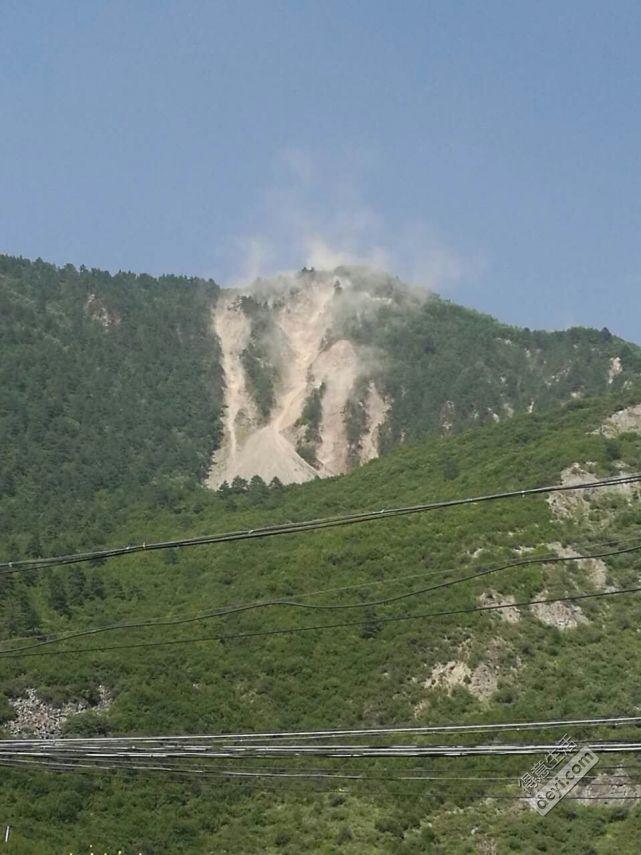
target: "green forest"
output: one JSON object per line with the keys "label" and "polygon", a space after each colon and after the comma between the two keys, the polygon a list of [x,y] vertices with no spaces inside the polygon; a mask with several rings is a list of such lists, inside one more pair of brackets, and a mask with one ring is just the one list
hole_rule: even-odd
{"label": "green forest", "polygon": [[0,489],[0,531],[11,532],[10,553],[36,554],[102,542],[108,530],[110,512],[140,494],[156,494],[159,502],[179,484],[198,481],[207,471],[212,450],[219,442],[221,394],[221,380],[217,342],[211,331],[210,317],[219,289],[212,281],[172,276],[155,279],[148,276],[55,266],[0,255],[0,434],[2,438],[2,467]]}
{"label": "green forest", "polygon": [[[235,642],[196,642],[186,645],[0,661],[1,709],[7,725],[12,715],[9,701],[33,687],[52,704],[92,700],[105,685],[114,699],[109,711],[76,714],[66,725],[67,734],[182,733],[368,725],[379,723],[524,720],[634,710],[641,704],[641,683],[630,679],[630,666],[641,654],[635,596],[582,602],[585,622],[568,632],[544,625],[524,609],[518,622],[510,624],[491,614],[384,624],[382,617],[472,606],[489,587],[524,602],[545,588],[552,596],[594,589],[584,570],[570,564],[532,566],[372,611],[363,609],[350,628]],[[503,851],[626,852],[641,830],[640,808],[564,803],[544,819],[509,802],[486,798],[473,783],[455,783],[437,788],[397,783],[250,783],[151,779],[123,773],[102,776],[6,770],[0,792],[0,815],[14,826],[14,851],[87,851],[89,843],[108,852],[299,852],[313,845],[318,852],[477,852],[468,828]],[[563,542],[588,553],[599,543],[632,537],[641,518],[638,503],[614,492],[595,500],[586,519],[557,520],[542,496],[276,539],[125,557],[94,566],[15,574],[3,596],[22,608],[24,637],[30,624],[49,634],[135,618],[157,618],[197,613],[217,606],[359,585],[343,593],[316,593],[314,602],[359,602],[417,587],[431,573],[442,579],[514,556],[519,548],[547,553],[546,543]],[[627,433],[614,440],[594,432],[610,412],[639,398],[637,392],[570,404],[545,415],[522,416],[460,435],[410,444],[342,478],[271,490],[248,489],[218,497],[199,488],[176,490],[170,502],[138,501],[108,539],[118,545],[143,532],[150,539],[257,527],[268,522],[296,520],[558,482],[562,469],[586,460],[596,476],[641,469],[641,436]],[[493,696],[481,701],[465,688],[425,690],[430,670],[466,649],[471,665],[485,660],[498,639],[501,646],[501,676]],[[315,618],[276,609],[225,618],[225,633],[305,625]],[[116,632],[118,643],[193,637],[223,629],[205,621],[167,633],[152,629]],[[639,578],[640,559],[628,556],[608,561],[607,583],[620,588]],[[504,761],[494,767],[510,781],[504,788],[514,793],[528,758]],[[459,766],[471,775],[484,767],[479,759]],[[377,763],[367,771],[390,775],[390,764]]]}
{"label": "green forest", "polygon": [[[112,521],[132,499],[153,497],[160,504],[171,501],[173,490],[200,485],[221,439],[222,376],[218,343],[210,321],[220,289],[213,281],[177,276],[159,277],[63,266],[0,255],[0,429],[4,460],[0,477],[0,531],[11,532],[10,555],[35,555],[103,544]],[[348,269],[355,286],[390,299],[378,312],[348,314],[340,333],[373,349],[372,377],[391,403],[380,437],[381,452],[431,434],[453,433],[529,409],[544,410],[566,400],[622,389],[641,372],[641,349],[603,331],[575,329],[557,333],[533,332],[512,327],[434,296],[420,300],[395,278]],[[256,296],[242,298],[242,307],[252,324],[252,336],[242,359],[260,414],[269,413],[280,368],[272,319]],[[313,392],[300,419],[306,430],[299,447],[313,461],[322,391]],[[345,414],[350,448],[355,449],[365,428],[361,401],[368,384],[361,379]],[[621,359],[621,373],[609,379],[608,368],[613,358]]]}
{"label": "green forest", "polygon": [[[641,519],[640,493],[611,490],[587,497],[579,512],[559,515],[541,495],[263,540],[151,552],[73,566],[7,573],[0,576],[0,726],[7,737],[16,718],[15,702],[33,690],[49,706],[85,705],[62,725],[65,735],[182,734],[451,722],[489,722],[631,714],[641,708],[641,685],[634,665],[641,658],[638,594],[583,600],[576,626],[566,629],[546,624],[524,606],[512,622],[490,612],[426,619],[420,613],[472,608],[491,596],[525,602],[541,594],[556,597],[638,585],[641,560],[633,554],[608,559],[606,577],[598,584],[580,563],[532,564],[379,607],[366,604],[528,555],[543,558],[555,543],[588,554],[607,542],[633,540]],[[377,382],[398,393],[385,439],[387,454],[345,476],[286,487],[253,479],[213,493],[200,484],[219,439],[222,377],[210,320],[219,290],[212,281],[119,274],[0,257],[2,492],[0,499],[0,561],[178,538],[558,483],[564,470],[577,463],[594,477],[641,471],[641,435],[606,436],[599,428],[614,411],[641,401],[639,350],[604,331],[532,332],[514,329],[435,297],[402,311],[402,300],[383,310],[390,316],[350,331],[386,353]],[[641,833],[641,806],[632,800],[615,806],[566,800],[544,819],[519,802],[518,776],[531,766],[530,758],[493,759],[432,761],[424,767],[452,777],[498,777],[501,799],[473,779],[414,783],[394,780],[422,760],[373,761],[365,769],[376,781],[248,780],[4,769],[0,789],[0,824],[13,827],[9,853],[99,853],[388,853],[635,853]],[[147,648],[59,653],[97,644],[86,637],[45,649],[60,655],[9,658],[7,648],[90,627],[197,615],[234,604],[303,596],[309,603],[350,605],[350,627],[245,639],[198,641],[201,636],[265,631],[333,622],[327,616],[276,607],[178,626],[115,630],[99,637],[107,644],[153,643]],[[491,692],[481,698],[469,681],[448,687],[432,677],[451,661],[463,661],[472,674],[482,665],[497,677]],[[482,406],[493,410],[512,400],[514,418],[473,417]],[[439,418],[446,400],[462,416],[445,435]],[[309,399],[304,423],[312,440],[320,402]],[[618,355],[624,370],[609,384],[606,366]],[[616,738],[637,738],[634,727],[617,729]]]}

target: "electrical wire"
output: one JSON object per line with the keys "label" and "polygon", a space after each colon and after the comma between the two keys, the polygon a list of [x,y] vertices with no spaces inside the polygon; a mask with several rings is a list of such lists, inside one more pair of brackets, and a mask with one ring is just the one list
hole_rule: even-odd
{"label": "electrical wire", "polygon": [[[287,627],[249,632],[164,640],[156,640],[123,644],[49,651],[31,652],[0,652],[0,660],[6,659],[109,652],[117,650],[125,650],[162,647],[216,641],[223,642],[303,633],[355,627],[363,628],[363,620],[305,626]],[[531,606],[626,595],[641,592],[641,586],[590,593],[583,593],[554,598],[547,598],[503,604],[499,604],[424,613],[374,618],[376,624],[403,622],[428,618],[439,618],[526,607]]]}
{"label": "electrical wire", "polygon": [[[156,766],[149,764],[129,765],[112,763],[106,764],[96,759],[92,764],[93,768],[106,769],[122,769],[142,771],[165,771],[193,773],[202,773],[210,775],[227,776],[233,778],[256,777],[311,778],[323,778],[347,780],[382,781],[402,781],[406,782],[419,781],[470,782],[477,781],[485,783],[490,781],[495,782],[499,781],[516,783],[514,776],[446,776],[390,774],[376,775],[357,773],[345,773],[314,769],[304,769],[291,771],[280,769],[243,770],[223,768],[210,768],[163,766]],[[62,766],[66,768],[77,768],[86,765],[51,761],[43,762],[19,759],[9,761],[3,760],[0,763],[7,765],[12,764],[39,766]],[[599,781],[599,774],[582,777],[583,782],[593,781],[595,786],[612,786],[611,781]],[[609,775],[609,779],[621,778],[627,783],[640,783],[641,778],[631,778],[626,775]]]}
{"label": "electrical wire", "polygon": [[528,566],[535,564],[553,564],[603,558],[641,551],[641,543],[635,546],[586,555],[563,556],[553,555],[516,560],[488,568],[483,568],[471,574],[451,580],[447,580],[431,586],[381,599],[348,604],[310,604],[288,599],[270,600],[232,606],[192,616],[177,618],[142,620],[116,624],[69,633],[19,647],[0,649],[0,653],[14,653],[36,649],[70,640],[109,632],[153,627],[182,625],[270,607],[287,607],[308,610],[334,611],[339,610],[368,609],[398,602],[438,590],[451,587],[510,568]]}
{"label": "electrical wire", "polygon": [[[324,594],[399,584],[401,582],[421,578],[425,579],[437,576],[449,576],[454,570],[435,569],[383,579],[376,579],[348,585],[298,592],[292,595],[300,599]],[[44,636],[54,628],[43,625],[38,628],[23,631],[24,634],[0,640],[0,645],[14,641],[29,640],[34,636]],[[620,539],[602,541],[598,544],[599,548],[634,543],[638,543],[637,539],[630,538]],[[99,632],[112,629],[131,628],[129,624],[118,623],[94,626],[89,628],[93,633],[94,629]],[[534,563],[547,563],[546,558],[558,558],[558,553],[549,554],[530,559]],[[210,613],[200,613],[196,615],[188,615],[186,622],[196,622],[208,617]],[[578,560],[594,558],[599,556],[582,554],[565,560]],[[511,565],[498,564],[487,568],[489,572],[495,572]],[[259,605],[269,601],[255,600],[248,603],[240,603],[239,606],[254,605]],[[143,618],[133,619],[132,623],[142,624]],[[527,547],[531,549],[537,547]]]}
{"label": "electrical wire", "polygon": [[472,497],[418,504],[318,519],[280,524],[256,528],[184,539],[139,544],[94,551],[42,558],[18,560],[0,563],[0,573],[8,573],[17,571],[75,564],[134,554],[147,551],[184,548],[194,546],[250,540],[356,524],[393,517],[404,516],[472,504],[477,504],[505,499],[553,493],[621,486],[641,482],[641,474],[631,474],[624,476],[613,477],[576,484],[563,484],[509,491]]}
{"label": "electrical wire", "polygon": [[[356,744],[334,745],[284,745],[254,744],[250,746],[222,743],[214,747],[198,746],[180,746],[176,748],[161,746],[155,749],[148,747],[144,749],[134,746],[119,751],[114,748],[109,750],[75,751],[70,752],[45,746],[19,749],[2,749],[0,757],[38,758],[49,759],[61,758],[97,760],[153,760],[158,758],[169,759],[235,759],[242,761],[247,759],[320,757],[328,759],[384,758],[389,759],[425,757],[435,758],[468,757],[523,756],[534,754],[547,754],[560,751],[557,743],[543,742],[519,742],[507,743],[492,742],[488,743],[425,744],[407,743],[388,745]],[[582,740],[575,743],[577,749],[588,748],[596,753],[611,754],[641,754],[641,742],[627,740]]]}
{"label": "electrical wire", "polygon": [[[399,744],[390,745],[354,744],[307,745],[303,744],[285,745],[253,744],[249,746],[222,743],[214,747],[197,747],[182,746],[178,749],[163,747],[155,749],[99,750],[79,752],[88,759],[120,759],[189,758],[198,759],[261,758],[312,757],[335,758],[399,758],[432,757],[514,756],[546,754],[558,751],[557,743],[519,743]],[[596,753],[641,753],[641,741],[592,740],[576,742],[577,748],[588,748]],[[65,756],[65,752],[43,747],[22,750],[14,749],[0,751],[0,756],[50,759]]]}
{"label": "electrical wire", "polygon": [[246,732],[234,733],[146,736],[69,737],[42,739],[0,739],[0,751],[14,747],[22,748],[35,747],[39,749],[51,747],[57,750],[85,748],[89,750],[115,746],[136,746],[154,743],[164,746],[172,745],[177,746],[187,743],[226,741],[235,743],[270,740],[282,740],[327,739],[347,736],[356,738],[388,735],[422,735],[442,733],[464,733],[539,730],[546,730],[555,728],[641,725],[641,715],[633,716],[604,716],[584,718],[497,722],[451,723],[435,725],[424,725],[375,727],[362,729],[335,729],[327,730]]}
{"label": "electrical wire", "polygon": [[[225,772],[216,772],[204,769],[184,769],[167,766],[113,766],[90,764],[65,764],[61,763],[33,764],[25,764],[40,770],[88,772],[142,772],[162,773],[184,777],[208,777],[228,779],[228,782],[245,783],[247,779],[261,780],[262,784],[279,779],[283,779],[292,782],[296,780],[339,780],[345,783],[363,782],[379,785],[391,782],[408,784],[413,781],[432,780],[428,778],[417,778],[407,779],[390,776],[386,777],[357,776],[349,777],[339,775],[306,773],[300,774],[278,774],[248,773],[240,778]],[[639,801],[640,795],[603,793],[599,795],[566,796],[564,801]],[[491,791],[471,792],[467,791],[463,794],[467,798],[499,799],[513,801],[528,801],[531,796]],[[435,791],[390,790],[386,788],[388,794],[415,797],[422,799],[441,799],[451,794],[443,791]],[[19,761],[7,763],[0,761],[0,765],[24,767]],[[590,786],[613,786],[608,782],[592,782]]]}

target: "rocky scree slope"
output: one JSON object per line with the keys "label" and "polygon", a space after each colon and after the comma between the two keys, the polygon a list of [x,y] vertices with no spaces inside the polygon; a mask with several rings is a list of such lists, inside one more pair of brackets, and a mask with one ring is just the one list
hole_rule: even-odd
{"label": "rocky scree slope", "polygon": [[533,332],[504,325],[489,317],[408,287],[389,275],[363,268],[343,267],[330,271],[308,270],[257,281],[246,290],[222,291],[213,313],[212,327],[219,340],[224,384],[223,439],[213,456],[207,483],[214,489],[239,477],[247,482],[252,476],[289,483],[342,474],[399,444],[431,433],[454,434],[471,425],[503,420],[518,412],[543,410],[557,403],[622,388],[641,371],[641,350],[611,335],[607,330],[574,329],[557,333]]}

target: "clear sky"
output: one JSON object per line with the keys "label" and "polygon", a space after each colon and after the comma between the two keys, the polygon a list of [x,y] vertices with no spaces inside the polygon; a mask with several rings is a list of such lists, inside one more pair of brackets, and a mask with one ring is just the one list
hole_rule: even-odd
{"label": "clear sky", "polygon": [[206,275],[228,285],[260,272],[353,259],[384,265],[395,273],[514,323],[549,329],[575,324],[602,326],[641,343],[641,4],[636,0],[539,0],[528,2],[481,0],[205,0],[1,0],[0,19],[0,251],[103,268]]}

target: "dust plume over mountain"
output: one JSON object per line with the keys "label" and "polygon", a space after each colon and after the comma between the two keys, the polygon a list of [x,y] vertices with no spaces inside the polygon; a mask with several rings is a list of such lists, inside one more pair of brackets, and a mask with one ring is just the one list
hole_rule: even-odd
{"label": "dust plume over mountain", "polygon": [[[374,349],[352,342],[348,333],[350,324],[361,324],[381,306],[399,298],[401,286],[389,277],[360,268],[342,268],[331,271],[304,269],[297,274],[284,274],[268,279],[258,279],[248,289],[223,292],[214,311],[213,324],[220,343],[225,384],[224,438],[220,449],[215,453],[208,482],[214,488],[239,476],[248,480],[257,474],[267,482],[276,477],[285,484],[342,474],[354,464],[378,456],[378,431],[387,414],[387,405],[373,378],[377,361]],[[365,423],[356,443],[349,431],[348,408],[360,395]],[[410,292],[402,291],[407,300]]]}
{"label": "dust plume over mountain", "polygon": [[323,270],[308,269],[255,280],[250,287],[222,291],[213,310],[212,327],[219,343],[224,387],[222,443],[215,449],[206,483],[215,489],[237,477],[248,480],[255,476],[288,483],[339,475],[397,446],[430,433],[451,434],[488,421],[500,421],[520,412],[538,411],[591,394],[625,386],[639,370],[638,350],[604,331],[574,329],[558,333],[522,330],[456,305],[431,292],[409,288],[397,278],[364,266],[345,265]]}

